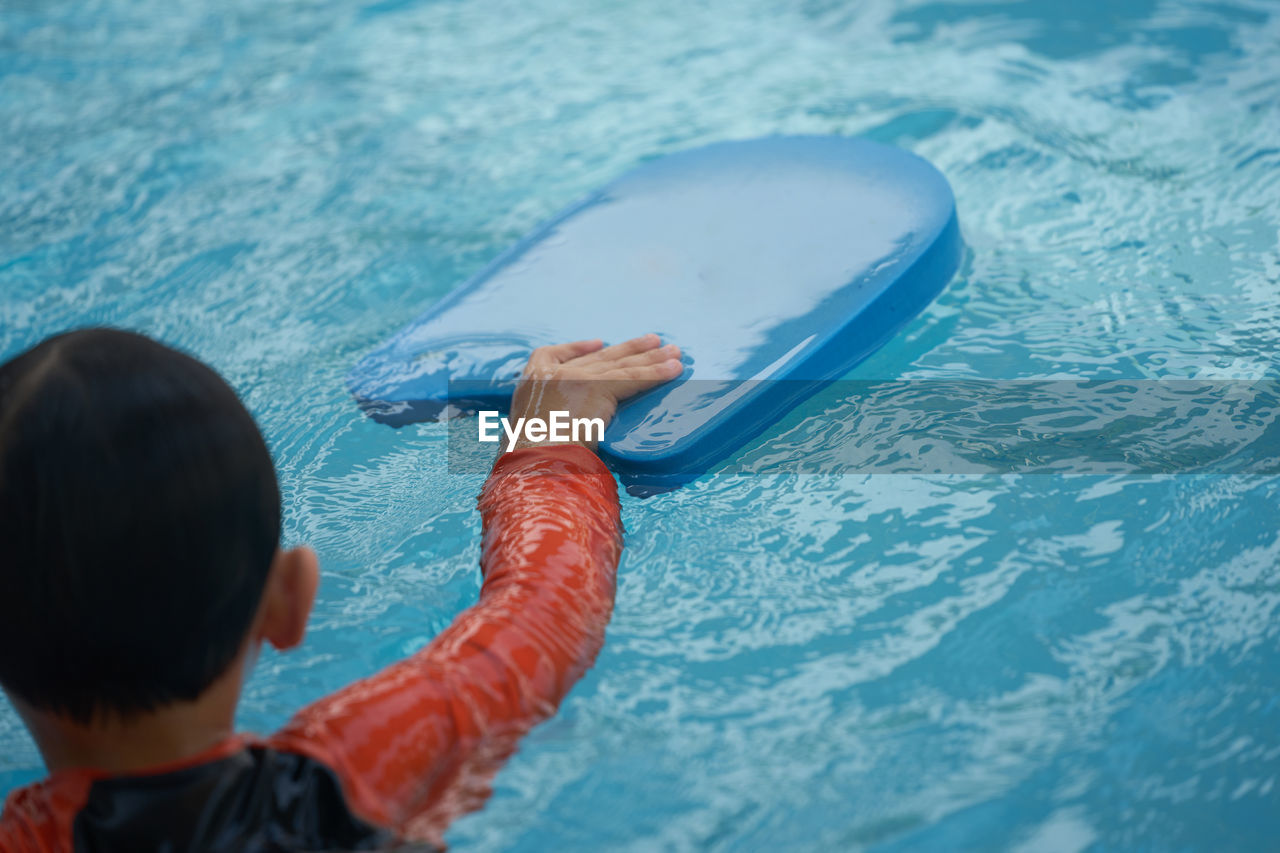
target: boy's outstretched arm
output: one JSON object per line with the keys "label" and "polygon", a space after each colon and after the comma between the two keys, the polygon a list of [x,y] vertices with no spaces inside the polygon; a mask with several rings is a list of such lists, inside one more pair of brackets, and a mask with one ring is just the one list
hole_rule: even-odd
{"label": "boy's outstretched arm", "polygon": [[[587,443],[523,444],[499,457],[480,497],[483,537],[481,564],[484,579],[479,601],[419,653],[307,707],[268,742],[277,749],[312,756],[334,770],[353,809],[364,818],[411,839],[438,841],[449,821],[484,802],[492,776],[525,731],[554,712],[564,695],[595,659],[611,612],[622,531],[614,479]],[[679,350],[650,335],[607,348],[592,340],[535,350],[513,399],[512,416],[549,418],[551,411],[569,411],[573,417],[611,418],[619,401],[680,375]]]}

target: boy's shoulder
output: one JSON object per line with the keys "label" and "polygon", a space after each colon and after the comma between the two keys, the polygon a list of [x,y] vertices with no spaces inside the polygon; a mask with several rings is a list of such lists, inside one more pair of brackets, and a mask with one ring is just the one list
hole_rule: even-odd
{"label": "boy's shoulder", "polygon": [[81,803],[85,802],[92,778],[86,773],[64,773],[12,791],[5,800],[0,819],[0,852],[15,853],[30,851],[56,851],[73,849],[71,828]]}
{"label": "boy's shoulder", "polygon": [[307,755],[274,749],[260,741],[237,737],[190,761],[143,774],[111,777],[89,771],[65,771],[10,793],[0,819],[0,852],[15,853],[82,850],[123,851],[154,849],[226,851],[293,850],[384,849],[395,842],[394,836],[353,814],[331,769]]}

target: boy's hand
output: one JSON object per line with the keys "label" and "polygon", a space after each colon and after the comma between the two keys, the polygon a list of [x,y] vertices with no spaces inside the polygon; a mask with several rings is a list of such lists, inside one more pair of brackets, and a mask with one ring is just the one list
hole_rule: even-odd
{"label": "boy's hand", "polygon": [[[548,421],[553,411],[567,411],[570,418],[600,418],[607,425],[614,415],[619,402],[679,376],[683,369],[679,348],[673,344],[662,346],[657,334],[648,334],[606,348],[600,340],[581,341],[538,348],[531,355],[512,399],[511,418],[539,418]],[[521,437],[512,449],[546,444],[551,442],[531,442]],[[595,449],[595,441],[557,442],[576,443]]]}

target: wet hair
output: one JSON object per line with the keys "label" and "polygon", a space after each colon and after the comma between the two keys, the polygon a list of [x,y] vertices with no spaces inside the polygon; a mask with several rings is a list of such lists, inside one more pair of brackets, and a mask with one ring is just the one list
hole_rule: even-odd
{"label": "wet hair", "polygon": [[0,685],[32,706],[87,723],[108,712],[126,717],[197,697],[228,668],[242,646],[258,606],[280,535],[280,496],[272,461],[260,432],[231,387],[210,368],[195,359],[138,334],[97,327],[54,336],[0,366]]}

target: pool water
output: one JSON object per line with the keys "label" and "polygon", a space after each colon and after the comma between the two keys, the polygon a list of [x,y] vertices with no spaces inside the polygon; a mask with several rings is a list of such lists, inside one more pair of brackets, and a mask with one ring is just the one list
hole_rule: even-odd
{"label": "pool water", "polygon": [[[0,11],[0,357],[63,328],[100,322],[139,329],[198,353],[232,380],[262,425],[281,469],[287,541],[314,544],[325,575],[306,647],[286,655],[265,654],[247,688],[239,723],[269,731],[302,704],[417,649],[477,595],[479,475],[446,471],[442,424],[389,429],[363,418],[343,388],[349,366],[545,216],[647,157],[719,140],[782,133],[864,134],[930,158],[952,182],[969,250],[959,274],[938,300],[850,378],[1275,378],[1280,371],[1280,5],[1273,2],[912,2],[808,0],[656,0],[630,3],[409,0],[190,3],[186,2],[7,2]],[[784,474],[706,477],[674,493],[622,502],[628,533],[614,620],[596,666],[499,775],[488,807],[455,823],[447,838],[457,850],[764,849],[1274,850],[1280,828],[1280,481],[1275,476],[940,476]],[[824,424],[855,416],[854,403],[829,391],[764,436],[752,450],[822,444]],[[0,702],[0,793],[39,777],[40,757],[9,707]]]}

